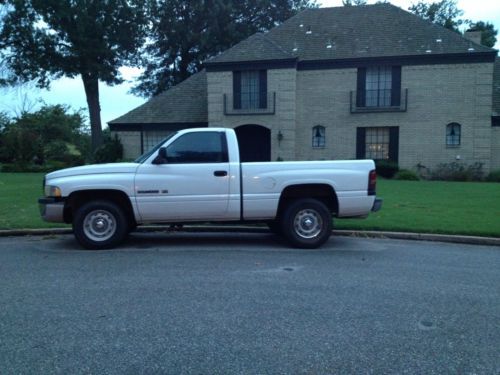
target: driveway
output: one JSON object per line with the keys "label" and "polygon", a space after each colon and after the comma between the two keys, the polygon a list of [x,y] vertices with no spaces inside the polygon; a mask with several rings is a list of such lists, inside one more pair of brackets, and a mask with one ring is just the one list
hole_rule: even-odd
{"label": "driveway", "polygon": [[455,373],[498,374],[500,370],[500,248],[492,247],[392,240],[334,237],[319,251],[287,249],[274,235],[243,233],[143,233],[133,235],[122,248],[112,251],[83,251],[78,248],[72,236],[26,237],[0,238],[0,374],[61,373],[127,374],[308,373]]}

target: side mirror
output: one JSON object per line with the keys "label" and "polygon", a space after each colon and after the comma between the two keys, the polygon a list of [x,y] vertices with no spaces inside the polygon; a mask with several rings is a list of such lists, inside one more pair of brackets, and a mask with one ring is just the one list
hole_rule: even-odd
{"label": "side mirror", "polygon": [[152,162],[154,164],[164,164],[168,163],[168,160],[167,151],[165,147],[161,147],[158,151],[158,154]]}

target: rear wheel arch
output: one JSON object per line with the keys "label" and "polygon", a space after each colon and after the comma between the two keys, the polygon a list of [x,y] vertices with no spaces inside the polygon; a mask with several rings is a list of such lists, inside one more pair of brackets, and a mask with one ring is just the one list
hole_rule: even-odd
{"label": "rear wheel arch", "polygon": [[329,210],[334,215],[338,213],[338,200],[337,195],[333,187],[327,184],[300,184],[296,185],[292,185],[288,186],[282,191],[278,205],[278,208],[276,217],[279,219],[288,207],[296,201],[300,199],[308,199],[306,198],[314,199],[323,203]]}

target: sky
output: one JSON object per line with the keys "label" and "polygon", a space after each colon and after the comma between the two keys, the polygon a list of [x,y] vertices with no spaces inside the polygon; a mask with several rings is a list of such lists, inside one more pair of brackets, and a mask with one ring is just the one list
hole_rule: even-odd
{"label": "sky", "polygon": [[[85,114],[87,113],[87,104],[81,79],[74,79],[62,78],[56,81],[52,82],[50,90],[41,90],[29,85],[14,89],[0,90],[0,111],[6,112],[13,117],[23,110],[35,110],[43,104],[62,104],[69,105],[73,110],[83,109]],[[144,103],[145,99],[128,93],[133,85],[133,81],[140,73],[139,69],[127,68],[122,68],[121,73],[126,82],[115,86],[110,86],[100,83],[101,116],[103,125]],[[463,18],[475,21],[481,21],[493,23],[496,29],[500,31],[500,0],[457,0],[458,8],[464,11]],[[390,0],[391,3],[406,10],[410,6],[418,1],[414,0]],[[343,0],[317,0],[318,5],[325,7],[341,6]],[[500,35],[496,35],[498,40],[495,48],[500,50]],[[368,0],[368,4],[376,3],[376,0]]]}

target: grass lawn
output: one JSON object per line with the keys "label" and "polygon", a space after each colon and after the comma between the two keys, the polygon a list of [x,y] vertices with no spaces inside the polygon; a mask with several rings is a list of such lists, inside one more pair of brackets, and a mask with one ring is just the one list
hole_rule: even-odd
{"label": "grass lawn", "polygon": [[381,211],[373,213],[366,219],[350,219],[336,220],[334,224],[336,229],[357,229],[416,232],[471,235],[500,237],[500,183],[451,182],[437,181],[407,181],[385,180],[379,178],[377,184],[377,196],[383,198],[384,202]]}
{"label": "grass lawn", "polygon": [[0,173],[0,229],[39,228],[64,227],[68,227],[68,225],[56,223],[48,223],[43,221],[40,216],[37,199],[43,197],[42,184],[44,173]]}
{"label": "grass lawn", "polygon": [[[366,219],[349,219],[335,220],[335,228],[340,229],[357,229],[459,234],[500,237],[500,183],[474,183],[423,181],[397,181],[378,179],[377,195],[384,199],[382,210],[372,214]],[[0,173],[0,229],[61,227],[63,224],[51,224],[43,222],[38,211],[37,199],[42,196],[42,184],[43,174],[33,173]]]}

